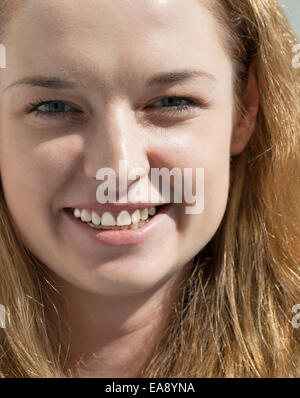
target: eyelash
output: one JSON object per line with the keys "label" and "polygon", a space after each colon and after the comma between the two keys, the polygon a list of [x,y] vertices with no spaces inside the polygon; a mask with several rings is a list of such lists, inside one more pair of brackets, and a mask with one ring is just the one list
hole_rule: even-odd
{"label": "eyelash", "polygon": [[[200,107],[204,108],[209,105],[204,102],[200,103],[190,98],[175,95],[173,96],[168,96],[157,99],[154,103],[165,100],[171,98],[177,100],[181,100],[190,102],[189,106],[188,104],[177,106],[159,106],[161,107],[153,106],[149,106],[150,110],[150,114],[155,114],[159,113],[163,115],[172,116],[170,117],[180,116],[189,112],[193,111],[195,107]],[[70,113],[83,113],[79,110],[75,110],[64,112],[48,112],[37,110],[43,105],[48,105],[54,103],[61,103],[66,105],[72,108],[72,106],[63,101],[57,100],[52,100],[46,101],[40,100],[34,103],[30,103],[26,113],[34,113],[38,117],[42,117],[60,119],[70,117]]]}
{"label": "eyelash", "polygon": [[[45,101],[41,99],[34,103],[30,103],[28,109],[27,107],[26,113],[32,113],[36,115],[34,116],[41,117],[50,118],[61,119],[65,118],[70,117],[70,113],[83,113],[79,110],[77,110],[73,107],[64,101],[58,100],[51,100]],[[53,103],[61,103],[66,105],[73,109],[72,111],[62,112],[47,112],[38,110],[38,108],[42,106],[43,105],[48,105]]]}

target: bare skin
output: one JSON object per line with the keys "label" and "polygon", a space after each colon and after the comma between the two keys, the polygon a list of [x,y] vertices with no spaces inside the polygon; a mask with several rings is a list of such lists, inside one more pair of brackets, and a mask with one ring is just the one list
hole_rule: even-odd
{"label": "bare skin", "polygon": [[[70,353],[75,363],[83,359],[77,367],[77,377],[137,377],[158,342],[168,314],[179,293],[178,284],[187,277],[189,262],[211,239],[220,225],[226,208],[229,187],[230,157],[243,151],[252,134],[259,103],[254,64],[249,73],[249,81],[243,97],[248,114],[233,125],[233,74],[231,60],[223,47],[213,18],[198,0],[91,0],[87,1],[71,0],[45,2],[28,0],[18,12],[9,28],[6,42],[8,67],[0,72],[0,163],[4,192],[11,213],[27,246],[53,273],[66,304],[59,309],[68,320],[72,332]],[[154,167],[205,168],[205,209],[200,215],[186,215],[183,204],[174,204],[163,224],[145,241],[129,248],[98,245],[75,229],[63,213],[63,209],[75,203],[94,200],[97,186],[96,171],[102,167],[111,167],[117,171],[119,159],[125,159],[128,168],[141,167],[148,171]],[[28,105],[41,100],[62,102],[82,112],[76,114],[66,110],[66,117],[56,117],[28,112]],[[15,83],[23,78],[42,75],[74,80],[75,86],[58,88]],[[176,71],[193,70],[206,72],[177,81],[148,85],[147,81],[158,74]],[[188,109],[176,114],[170,105],[168,113],[159,100],[175,96],[194,100],[186,102]],[[155,103],[155,110],[148,108]]]}

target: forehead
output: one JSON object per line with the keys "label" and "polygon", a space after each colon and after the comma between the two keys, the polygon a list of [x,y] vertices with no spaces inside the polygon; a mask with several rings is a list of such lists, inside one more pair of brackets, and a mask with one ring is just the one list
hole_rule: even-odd
{"label": "forehead", "polygon": [[107,76],[115,75],[120,67],[138,73],[142,69],[172,69],[175,65],[178,69],[189,67],[202,67],[217,75],[217,70],[228,63],[227,55],[224,51],[212,16],[199,0],[84,0],[53,0],[49,1],[27,0],[11,24],[8,39],[12,39],[7,50],[12,57],[22,58],[22,66],[36,73],[52,68],[54,64],[63,69],[67,67],[89,70],[99,70]]}
{"label": "forehead", "polygon": [[[204,19],[208,17],[208,12],[204,5],[203,0],[91,0],[53,0],[49,1],[33,0],[23,0],[22,15],[23,19],[31,20],[40,27],[44,27],[48,32],[59,33],[65,33],[70,30],[79,25],[80,29],[87,28],[93,28],[103,31],[112,28],[117,32],[124,31],[125,26],[128,32],[145,28],[170,29],[175,26],[178,27],[193,27],[194,23],[199,24],[199,13],[203,15]],[[212,22],[212,20],[206,22]]]}

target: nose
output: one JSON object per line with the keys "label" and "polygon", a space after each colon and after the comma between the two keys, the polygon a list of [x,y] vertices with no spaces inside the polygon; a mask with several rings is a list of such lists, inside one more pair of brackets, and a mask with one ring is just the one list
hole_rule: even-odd
{"label": "nose", "polygon": [[[106,168],[111,169],[114,173],[116,180],[116,188],[118,188],[121,180],[121,184],[126,183],[128,189],[138,178],[129,180],[129,172],[134,168],[138,168],[140,177],[143,178],[149,174],[150,167],[147,152],[147,141],[141,132],[141,128],[138,123],[134,112],[130,106],[126,101],[115,101],[104,108],[95,116],[87,142],[85,152],[85,172],[88,177],[98,181],[98,185],[103,178],[99,179],[99,170]],[[120,196],[124,193],[119,192]],[[126,176],[127,180],[123,181]]]}

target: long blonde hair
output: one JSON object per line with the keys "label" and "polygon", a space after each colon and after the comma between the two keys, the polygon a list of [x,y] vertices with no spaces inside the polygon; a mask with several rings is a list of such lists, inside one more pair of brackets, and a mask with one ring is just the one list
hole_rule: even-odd
{"label": "long blonde hair", "polygon": [[[169,321],[160,342],[142,373],[142,377],[298,377],[300,373],[300,332],[292,326],[292,307],[300,301],[300,277],[299,273],[300,255],[299,207],[300,203],[299,126],[300,70],[292,67],[292,48],[297,40],[277,0],[206,0],[207,6],[215,17],[226,47],[231,55],[235,72],[235,93],[239,112],[245,112],[239,99],[246,82],[249,65],[254,56],[257,60],[257,74],[260,96],[260,106],[255,130],[245,150],[231,159],[231,179],[229,196],[225,215],[214,237],[193,260],[189,278],[182,284],[178,300],[170,310]],[[0,377],[73,377],[68,363],[67,339],[62,332],[61,323],[56,303],[57,292],[45,267],[26,249],[18,235],[1,190],[0,195],[0,275],[0,302],[10,312],[5,330],[0,328]],[[11,2],[0,0],[0,27],[4,27],[11,16]]]}

